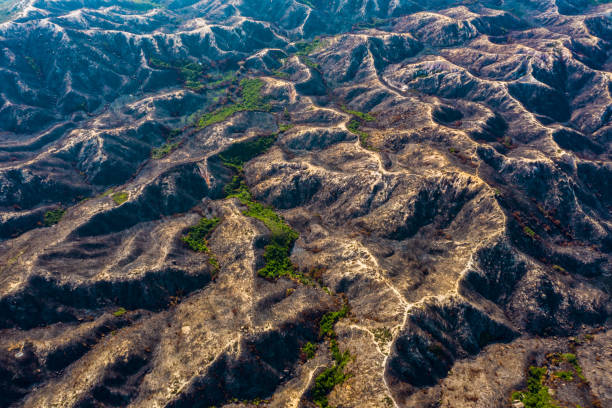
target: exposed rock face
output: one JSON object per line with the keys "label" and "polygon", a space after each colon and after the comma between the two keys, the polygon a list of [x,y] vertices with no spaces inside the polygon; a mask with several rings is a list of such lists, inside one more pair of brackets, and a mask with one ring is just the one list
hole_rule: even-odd
{"label": "exposed rock face", "polygon": [[[560,406],[604,407],[612,404],[610,301],[612,275],[612,8],[607,1],[566,0],[453,2],[444,0],[312,0],[94,1],[16,1],[0,11],[0,64],[0,406],[13,407],[300,407],[510,407],[513,391],[524,390],[530,367],[544,367],[543,383]],[[298,236],[288,244],[290,274],[267,280],[257,272],[269,264],[282,220]],[[202,217],[219,220],[195,252],[185,238]],[[336,367],[336,381],[321,395],[321,379]],[[244,141],[272,141],[252,156]],[[247,159],[239,163],[227,159],[233,145]],[[322,330],[332,314],[331,329]]]}

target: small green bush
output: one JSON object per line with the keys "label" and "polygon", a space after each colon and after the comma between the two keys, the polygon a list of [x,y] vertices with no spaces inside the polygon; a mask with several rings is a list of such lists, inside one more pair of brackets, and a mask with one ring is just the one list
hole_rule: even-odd
{"label": "small green bush", "polygon": [[117,205],[121,205],[127,201],[128,199],[128,193],[126,192],[118,192],[114,194],[111,197],[113,200]]}
{"label": "small green bush", "polygon": [[302,353],[308,358],[306,359],[310,359],[314,357],[317,350],[317,345],[312,343],[313,342],[307,342],[301,349]]}
{"label": "small green bush", "polygon": [[156,159],[160,159],[168,155],[169,154],[179,146],[179,145],[178,141],[174,143],[166,143],[160,147],[156,148],[153,149],[151,154],[152,158]]}
{"label": "small green bush", "polygon": [[342,105],[341,109],[346,113],[357,117],[362,120],[366,121],[367,122],[374,121],[375,117],[370,113],[365,113],[358,111],[348,109],[345,105]]}
{"label": "small green bush", "polygon": [[125,308],[121,307],[112,314],[116,317],[120,317],[127,313],[127,310]]}
{"label": "small green bush", "polygon": [[535,231],[530,228],[531,227],[526,226],[523,228],[523,232],[527,235],[532,238],[534,238],[536,235]]}
{"label": "small green bush", "polygon": [[44,214],[44,225],[48,227],[56,224],[61,220],[65,213],[65,209],[60,208],[48,211]]}
{"label": "small green bush", "polygon": [[293,128],[295,126],[291,124],[280,124],[279,127],[279,132],[282,133],[283,133]]}
{"label": "small green bush", "polygon": [[561,379],[565,381],[573,381],[573,373],[570,371],[563,370],[554,373],[554,376]]}

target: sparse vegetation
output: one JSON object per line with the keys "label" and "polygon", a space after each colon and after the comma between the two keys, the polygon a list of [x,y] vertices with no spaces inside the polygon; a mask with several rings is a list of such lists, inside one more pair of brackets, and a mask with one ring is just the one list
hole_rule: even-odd
{"label": "sparse vegetation", "polygon": [[261,89],[265,83],[260,79],[243,79],[240,83],[242,95],[241,102],[223,107],[209,113],[204,114],[198,121],[198,127],[203,128],[213,124],[222,122],[237,112],[246,111],[269,111],[271,106],[261,95]]}
{"label": "sparse vegetation", "polygon": [[159,8],[163,6],[163,3],[158,1],[148,0],[131,0],[130,3],[132,4],[133,8],[141,10],[148,10],[156,8]]}
{"label": "sparse vegetation", "polygon": [[302,59],[305,65],[313,69],[319,69],[320,67],[321,66],[317,63],[313,61],[308,57],[307,56],[303,56]]}
{"label": "sparse vegetation", "polygon": [[312,1],[306,0],[296,0],[296,2],[307,6],[311,8],[315,8],[315,6],[310,2]]}
{"label": "sparse vegetation", "polygon": [[37,62],[33,58],[29,56],[25,56],[25,58],[27,62],[30,67],[37,75],[41,75],[42,73],[42,71],[40,67]]}
{"label": "sparse vegetation", "polygon": [[375,28],[385,24],[386,20],[375,17],[374,17],[367,22],[360,22],[352,26],[353,30],[359,30],[371,28]]}
{"label": "sparse vegetation", "polygon": [[204,70],[203,66],[199,63],[186,60],[182,60],[170,62],[167,62],[155,57],[151,57],[148,64],[157,69],[172,69],[176,71],[180,74],[181,79],[186,87],[192,90],[197,91],[203,88],[204,85],[201,81]]}
{"label": "sparse vegetation", "polygon": [[373,330],[373,333],[376,341],[379,345],[383,346],[392,340],[392,334],[390,329],[386,327],[385,327]]}
{"label": "sparse vegetation", "polygon": [[160,159],[168,155],[169,154],[179,146],[179,142],[175,142],[173,143],[166,143],[163,145],[157,148],[153,149],[151,154],[152,158],[156,159]]}
{"label": "sparse vegetation", "polygon": [[288,73],[277,70],[273,72],[274,76],[275,76],[282,79],[286,79],[290,78],[290,75]]}
{"label": "sparse vegetation", "polygon": [[128,199],[128,193],[126,192],[118,192],[113,194],[112,194],[111,198],[117,205],[121,205],[127,201]]}
{"label": "sparse vegetation", "polygon": [[51,226],[56,224],[61,220],[65,213],[65,209],[60,208],[48,211],[44,214],[44,225],[47,227]]}
{"label": "sparse vegetation", "polygon": [[386,407],[393,407],[394,405],[393,401],[390,396],[385,396],[383,399],[383,403],[384,403]]}
{"label": "sparse vegetation", "polygon": [[560,266],[555,264],[555,265],[552,266],[553,270],[563,273],[567,273],[566,269]]}

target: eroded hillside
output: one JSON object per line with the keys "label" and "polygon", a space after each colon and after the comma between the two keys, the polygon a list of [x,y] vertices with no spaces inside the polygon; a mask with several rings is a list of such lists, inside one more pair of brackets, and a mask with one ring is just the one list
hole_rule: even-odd
{"label": "eroded hillside", "polygon": [[366,0],[36,1],[11,5],[11,18],[0,27],[0,406],[38,407],[508,407],[542,397],[558,407],[611,407],[612,357],[609,324],[612,263],[612,6],[605,1],[534,0],[530,1]]}

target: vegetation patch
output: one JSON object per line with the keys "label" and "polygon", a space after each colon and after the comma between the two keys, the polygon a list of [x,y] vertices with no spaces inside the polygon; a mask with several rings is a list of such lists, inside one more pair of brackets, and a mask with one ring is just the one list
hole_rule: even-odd
{"label": "vegetation patch", "polygon": [[201,80],[204,70],[203,66],[201,64],[187,60],[183,60],[168,62],[162,60],[154,57],[149,59],[149,65],[158,69],[172,69],[178,72],[185,86],[190,89],[196,91],[200,90],[205,87]]}
{"label": "vegetation patch", "polygon": [[115,317],[120,317],[126,314],[127,312],[127,310],[125,308],[121,307],[120,308],[116,310],[113,314]]}
{"label": "vegetation patch", "polygon": [[342,105],[341,109],[346,113],[354,117],[347,124],[347,129],[352,133],[358,136],[360,141],[361,146],[367,149],[371,150],[375,150],[369,142],[370,135],[366,132],[360,129],[363,124],[367,122],[371,122],[375,120],[375,117],[370,113],[366,113],[348,109],[345,105]]}
{"label": "vegetation patch", "polygon": [[128,193],[123,191],[124,192],[119,192],[112,194],[111,198],[117,205],[121,205],[127,201],[128,199]]}
{"label": "vegetation patch", "polygon": [[303,56],[302,59],[305,65],[313,69],[319,69],[320,67],[320,65],[312,60],[306,56]]}
{"label": "vegetation patch", "polygon": [[374,28],[384,25],[386,22],[386,20],[375,17],[374,17],[367,22],[360,22],[356,24],[353,25],[352,29],[355,30],[361,30],[365,29]]}
{"label": "vegetation patch", "polygon": [[37,62],[33,58],[29,56],[25,56],[25,58],[28,64],[33,71],[38,75],[42,75],[42,71],[40,67]]}
{"label": "vegetation patch", "polygon": [[306,56],[310,54],[321,47],[325,46],[325,42],[319,38],[315,38],[315,39],[309,42],[298,42],[293,45],[297,48],[296,55],[301,56]]}
{"label": "vegetation patch", "polygon": [[560,370],[562,371],[558,371],[553,374],[556,377],[561,379],[565,381],[573,381],[573,372],[565,370]]}
{"label": "vegetation patch", "polygon": [[320,336],[323,337],[327,336],[331,337],[335,337],[334,326],[336,322],[343,318],[347,316],[349,309],[346,303],[340,310],[332,312],[326,313],[322,318],[320,322]]}
{"label": "vegetation patch", "polygon": [[532,238],[535,238],[536,234],[534,230],[527,226],[526,225],[523,229],[523,232],[527,235]]}
{"label": "vegetation patch", "polygon": [[193,250],[197,252],[209,252],[206,239],[209,235],[219,223],[220,219],[215,217],[211,219],[204,217],[200,219],[197,225],[191,227],[186,235],[182,237],[182,241]]}
{"label": "vegetation patch", "polygon": [[208,261],[213,268],[217,271],[219,270],[219,264],[214,254],[209,250],[207,238],[217,226],[220,222],[220,219],[216,217],[211,219],[204,217],[200,219],[197,225],[191,227],[186,235],[181,238],[184,243],[191,249],[197,252],[202,252],[208,254]]}
{"label": "vegetation patch", "polygon": [[345,303],[341,309],[337,311],[326,313],[322,318],[320,322],[320,336],[329,338],[329,345],[334,363],[331,367],[326,368],[323,372],[316,377],[311,393],[313,401],[318,407],[323,408],[329,407],[328,396],[335,386],[342,383],[348,378],[348,374],[344,372],[346,366],[351,357],[349,351],[340,352],[334,329],[334,326],[337,321],[347,316],[349,310],[348,303]]}
{"label": "vegetation patch", "polygon": [[60,208],[48,211],[44,214],[44,225],[47,227],[51,226],[56,224],[61,220],[65,213],[65,209]]}
{"label": "vegetation patch", "polygon": [[274,279],[281,277],[287,277],[309,285],[312,280],[297,271],[289,257],[294,243],[300,235],[288,225],[281,216],[276,213],[273,208],[264,205],[254,200],[244,180],[243,167],[246,162],[268,150],[276,142],[277,135],[270,135],[261,137],[248,141],[236,143],[221,153],[219,157],[224,165],[232,169],[235,173],[231,182],[226,185],[224,189],[227,197],[237,197],[247,208],[244,215],[258,219],[264,223],[271,233],[270,243],[264,247],[264,254],[265,266],[258,271],[259,275],[265,278]]}
{"label": "vegetation patch", "polygon": [[310,359],[314,357],[318,347],[317,345],[311,342],[307,342],[301,349],[301,352],[305,355],[307,359]]}
{"label": "vegetation patch", "polygon": [[320,408],[325,408],[329,407],[328,396],[335,386],[344,382],[349,377],[344,371],[346,365],[350,359],[350,354],[347,350],[343,353],[340,352],[336,340],[332,339],[330,342],[330,347],[332,351],[332,355],[334,360],[334,365],[325,369],[324,371],[315,378],[315,382],[311,392],[313,400]]}
{"label": "vegetation patch", "polygon": [[347,129],[352,133],[358,136],[362,147],[370,149],[371,147],[368,141],[370,136],[367,132],[360,130],[360,126],[361,126],[360,122],[356,120],[351,120],[347,125]]}
{"label": "vegetation patch", "polygon": [[527,389],[522,391],[517,391],[512,394],[512,399],[521,402],[525,405],[525,408],[559,408],[559,406],[555,404],[549,392],[549,389],[542,383],[547,371],[546,367],[541,367],[531,366],[529,369],[527,381]]}
{"label": "vegetation patch", "polygon": [[364,121],[369,122],[374,121],[375,117],[370,113],[365,113],[358,111],[348,109],[345,105],[342,105],[341,109],[346,113],[356,117]]}
{"label": "vegetation patch", "polygon": [[168,142],[161,146],[153,149],[151,155],[153,159],[160,159],[166,156],[176,149],[179,145],[179,142],[170,143]]}
{"label": "vegetation patch", "polygon": [[512,393],[512,399],[520,401],[525,405],[525,408],[559,408],[562,404],[553,399],[546,384],[554,385],[555,381],[574,382],[578,377],[581,387],[588,386],[588,382],[584,376],[575,354],[571,353],[554,353],[546,356],[547,361],[547,365],[542,367],[530,366],[528,371],[527,384],[527,389]]}
{"label": "vegetation patch", "polygon": [[203,128],[224,121],[235,113],[243,111],[270,111],[271,105],[265,101],[265,98],[260,94],[264,83],[261,79],[243,79],[240,83],[242,98],[238,103],[222,107],[212,112],[204,114],[198,121],[198,127]]}

